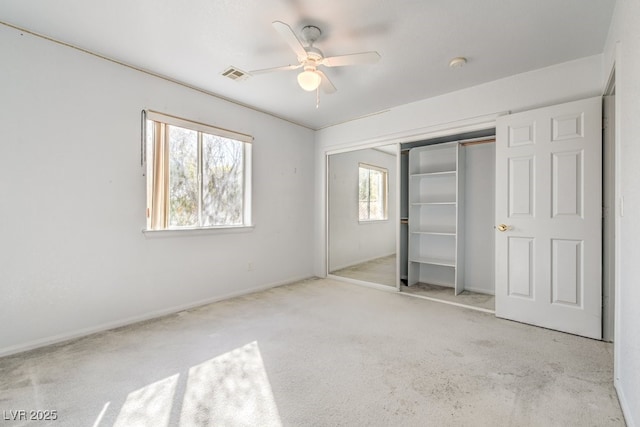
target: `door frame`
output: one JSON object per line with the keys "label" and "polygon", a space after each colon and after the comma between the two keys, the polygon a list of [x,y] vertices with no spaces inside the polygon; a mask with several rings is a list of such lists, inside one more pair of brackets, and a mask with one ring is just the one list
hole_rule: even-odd
{"label": "door frame", "polygon": [[[613,136],[613,141],[609,141],[609,134],[605,131],[603,122],[603,212],[605,200],[612,195],[613,199],[607,217],[613,219],[613,226],[608,231],[608,235],[604,234],[606,219],[603,215],[603,295],[606,288],[608,298],[606,304],[603,299],[603,335],[602,340],[608,342],[614,342],[616,334],[615,329],[618,323],[616,317],[617,309],[616,305],[618,284],[618,270],[619,212],[618,206],[620,199],[620,192],[619,188],[620,174],[619,144],[618,131],[618,101],[616,96],[613,103],[614,117],[614,122],[606,124],[612,128]],[[615,64],[614,62],[603,95],[603,121],[605,112],[604,103],[604,96],[615,96],[616,82]],[[605,275],[604,266],[608,263],[609,249],[613,249],[613,257],[608,268],[613,277],[612,282],[610,275]],[[605,174],[605,164],[609,162],[609,156],[613,156],[612,175]]]}
{"label": "door frame", "polygon": [[623,214],[623,200],[621,192],[621,118],[620,89],[617,79],[616,69],[620,61],[621,52],[620,43],[618,41],[614,47],[614,53],[606,85],[603,92],[603,96],[615,92],[614,108],[615,112],[615,116],[613,125],[614,135],[614,142],[613,147],[615,159],[613,168],[615,184],[614,187],[614,204],[612,213],[614,216],[614,231],[613,235],[615,256],[613,261],[614,287],[613,320],[614,318],[613,333],[614,363],[614,386],[618,392],[620,377],[620,364],[621,346],[618,337],[620,337],[620,315],[619,304],[614,303],[620,301],[620,288],[621,284],[620,275],[620,252],[621,218]]}

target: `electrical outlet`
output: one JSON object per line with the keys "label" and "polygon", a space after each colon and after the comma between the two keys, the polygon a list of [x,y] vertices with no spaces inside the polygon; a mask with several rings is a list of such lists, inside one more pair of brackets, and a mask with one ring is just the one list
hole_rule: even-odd
{"label": "electrical outlet", "polygon": [[247,271],[252,271],[253,269],[253,262],[248,262],[247,267]]}

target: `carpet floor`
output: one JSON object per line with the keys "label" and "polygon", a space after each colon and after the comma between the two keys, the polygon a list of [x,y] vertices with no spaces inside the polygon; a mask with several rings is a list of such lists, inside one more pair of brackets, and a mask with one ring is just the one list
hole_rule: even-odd
{"label": "carpet floor", "polygon": [[409,294],[428,297],[429,298],[456,303],[485,309],[495,311],[495,297],[492,295],[473,292],[466,290],[456,296],[453,288],[422,283],[418,283],[411,286],[402,286],[401,291]]}
{"label": "carpet floor", "polygon": [[[71,341],[0,359],[0,417],[1,425],[110,426],[253,426],[620,426],[624,423],[613,386],[612,348],[610,344],[499,319],[490,314],[331,280],[311,279]],[[21,410],[56,411],[56,421],[48,423],[6,419]]]}
{"label": "carpet floor", "polygon": [[386,256],[348,267],[330,272],[331,274],[342,277],[396,287],[396,255]]}

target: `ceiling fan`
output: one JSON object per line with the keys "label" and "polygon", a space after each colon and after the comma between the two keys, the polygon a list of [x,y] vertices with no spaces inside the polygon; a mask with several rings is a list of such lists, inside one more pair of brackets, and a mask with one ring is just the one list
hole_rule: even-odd
{"label": "ceiling fan", "polygon": [[329,57],[325,57],[321,50],[313,46],[322,33],[319,27],[312,25],[308,25],[302,28],[301,35],[308,46],[304,46],[289,25],[280,21],[273,21],[272,25],[284,39],[297,56],[298,64],[289,65],[252,71],[248,73],[253,75],[272,72],[298,69],[303,68],[297,79],[301,88],[307,91],[314,91],[320,87],[325,93],[330,94],[335,92],[336,88],[326,75],[318,68],[319,66],[334,67],[362,64],[369,64],[377,62],[380,58],[379,54],[374,51]]}

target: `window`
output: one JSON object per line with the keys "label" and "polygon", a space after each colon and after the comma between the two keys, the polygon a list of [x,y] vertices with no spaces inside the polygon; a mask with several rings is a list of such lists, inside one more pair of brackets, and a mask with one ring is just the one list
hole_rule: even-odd
{"label": "window", "polygon": [[388,174],[387,169],[360,163],[359,166],[359,221],[371,221],[384,220],[388,219],[387,211]]}
{"label": "window", "polygon": [[235,227],[251,225],[250,204],[251,137],[246,135],[146,110],[147,206],[147,230]]}

